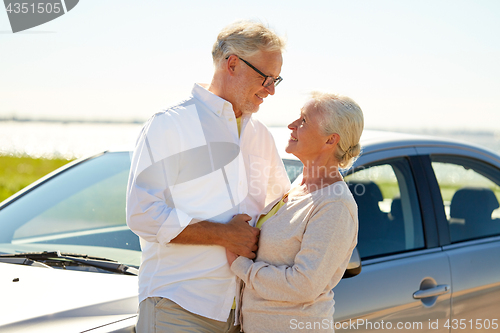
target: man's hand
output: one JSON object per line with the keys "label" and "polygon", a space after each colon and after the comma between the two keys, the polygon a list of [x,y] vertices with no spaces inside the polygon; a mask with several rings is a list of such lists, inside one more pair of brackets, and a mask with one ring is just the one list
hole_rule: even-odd
{"label": "man's hand", "polygon": [[233,217],[230,222],[225,225],[223,239],[224,237],[224,244],[221,244],[234,254],[244,256],[251,259],[255,258],[255,253],[258,248],[258,238],[260,231],[258,228],[251,227],[248,223],[252,218],[246,214],[238,214]]}
{"label": "man's hand", "polygon": [[170,243],[183,244],[212,245],[219,245],[224,247],[234,253],[252,259],[256,256],[254,252],[257,251],[258,238],[260,231],[258,228],[251,227],[248,223],[252,218],[246,214],[237,214],[227,224],[205,221],[192,220],[195,222],[189,225],[176,237]]}

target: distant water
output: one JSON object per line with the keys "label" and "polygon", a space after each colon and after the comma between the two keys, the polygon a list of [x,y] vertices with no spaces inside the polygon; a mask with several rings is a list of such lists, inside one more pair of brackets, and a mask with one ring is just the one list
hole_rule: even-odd
{"label": "distant water", "polygon": [[[35,157],[44,157],[49,158],[58,157],[70,159],[92,155],[105,150],[132,149],[142,126],[136,123],[129,124],[123,123],[71,123],[16,121],[0,121],[0,155],[25,155]],[[493,132],[442,131],[415,131],[410,132],[418,134],[425,134],[450,138],[483,146],[500,154],[500,132]],[[278,148],[283,150],[289,137],[289,130],[285,128],[271,128],[274,134]]]}
{"label": "distant water", "polygon": [[142,127],[140,124],[74,123],[40,122],[18,122],[9,121],[0,123],[0,155],[25,155],[33,157],[39,157],[52,158],[57,157],[70,159],[87,156],[111,149],[132,149]]}

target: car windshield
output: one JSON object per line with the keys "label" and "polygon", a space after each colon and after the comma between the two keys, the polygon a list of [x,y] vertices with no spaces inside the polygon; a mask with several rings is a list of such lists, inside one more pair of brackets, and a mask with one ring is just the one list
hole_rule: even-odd
{"label": "car windshield", "polygon": [[59,251],[67,253],[76,253],[108,258],[132,266],[139,266],[141,253],[138,237],[127,228],[125,214],[125,199],[128,175],[130,166],[130,155],[126,152],[121,153],[107,153],[71,167],[48,180],[0,210],[0,253],[16,253],[50,251]]}
{"label": "car windshield", "polygon": [[[139,239],[126,225],[125,204],[126,189],[130,165],[130,154],[126,152],[114,153],[106,153],[68,168],[23,195],[0,210],[0,254],[10,254],[31,252],[56,251],[108,258],[130,266],[139,267],[141,254]],[[284,163],[289,177],[292,181],[302,172],[302,162],[285,158]]]}

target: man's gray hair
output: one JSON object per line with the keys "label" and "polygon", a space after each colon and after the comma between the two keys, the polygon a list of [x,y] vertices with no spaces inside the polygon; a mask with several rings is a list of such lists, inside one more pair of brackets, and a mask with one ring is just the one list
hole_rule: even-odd
{"label": "man's gray hair", "polygon": [[284,39],[276,34],[276,33],[261,23],[249,21],[237,21],[225,27],[219,34],[213,47],[212,54],[214,64],[217,68],[222,61],[231,55],[236,55],[244,59],[251,57],[260,51],[274,52],[275,51],[283,51],[286,43]]}
{"label": "man's gray hair", "polygon": [[343,169],[349,169],[361,152],[361,147],[359,142],[364,126],[364,119],[362,111],[358,104],[348,97],[330,93],[320,92],[312,92],[311,97],[315,102],[315,106],[321,115],[320,127],[325,135],[337,134],[341,137],[335,153],[335,157],[339,162],[339,166]]}

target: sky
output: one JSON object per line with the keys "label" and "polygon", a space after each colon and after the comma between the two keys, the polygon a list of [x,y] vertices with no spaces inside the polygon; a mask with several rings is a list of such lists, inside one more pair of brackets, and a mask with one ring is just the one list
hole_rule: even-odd
{"label": "sky", "polygon": [[76,7],[58,19],[13,35],[5,9],[0,8],[0,118],[11,117],[80,119],[145,120],[155,113],[186,98],[190,93],[194,82],[210,83],[213,72],[211,50],[217,35],[224,26],[238,19],[258,20],[268,25],[288,41],[281,74],[284,80],[277,88],[276,95],[267,97],[256,116],[269,126],[286,125],[297,117],[311,90],[320,90],[344,94],[354,99],[364,111],[365,128],[411,130],[500,130],[500,0],[386,0],[316,1],[272,0],[238,1],[80,0]]}

